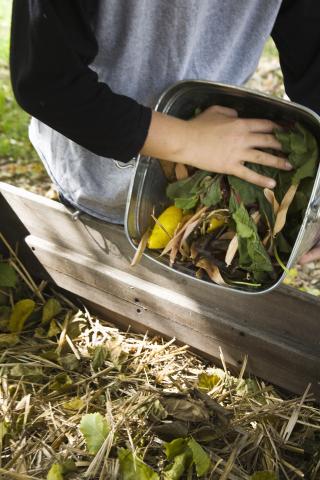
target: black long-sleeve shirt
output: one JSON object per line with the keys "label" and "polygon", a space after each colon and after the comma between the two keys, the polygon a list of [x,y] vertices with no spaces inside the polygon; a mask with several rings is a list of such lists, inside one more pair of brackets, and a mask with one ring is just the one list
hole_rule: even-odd
{"label": "black long-sleeve shirt", "polygon": [[[97,54],[99,48],[92,25],[92,20],[96,6],[97,0],[13,0],[12,30],[11,37],[11,76],[14,93],[19,104],[30,114],[85,148],[100,156],[109,157],[125,162],[129,160],[139,152],[143,145],[147,135],[151,119],[151,109],[144,106],[125,96],[116,94],[104,83],[99,82],[98,76],[89,66]],[[280,54],[280,60],[287,94],[293,100],[301,103],[320,113],[320,0],[284,0],[275,24],[272,35]]]}

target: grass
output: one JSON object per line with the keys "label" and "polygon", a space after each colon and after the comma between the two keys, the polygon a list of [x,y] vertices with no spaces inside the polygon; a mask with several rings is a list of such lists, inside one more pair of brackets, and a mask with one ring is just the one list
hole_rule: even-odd
{"label": "grass", "polygon": [[29,115],[18,106],[14,98],[10,82],[9,69],[9,40],[10,34],[11,0],[0,0],[0,180],[29,188],[38,183],[40,185],[47,185],[47,178],[42,165],[28,138],[28,133]]}

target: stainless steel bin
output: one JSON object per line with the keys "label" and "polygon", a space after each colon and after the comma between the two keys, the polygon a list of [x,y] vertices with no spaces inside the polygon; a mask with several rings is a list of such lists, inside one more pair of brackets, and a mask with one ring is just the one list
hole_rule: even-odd
{"label": "stainless steel bin", "polygon": [[[300,122],[314,134],[320,146],[320,117],[311,110],[298,104],[285,101],[280,99],[243,88],[205,81],[190,81],[179,82],[171,87],[162,94],[156,106],[156,110],[171,115],[185,119],[191,118],[197,107],[204,109],[212,105],[222,105],[236,109],[241,117],[264,118],[286,122]],[[154,208],[157,216],[169,204],[165,191],[168,182],[157,159],[140,156],[137,160],[128,198],[125,225],[127,237],[135,249],[141,237],[151,223],[151,214]],[[311,248],[320,237],[320,167],[317,174],[304,219],[286,267],[291,268],[300,256]],[[190,271],[182,266],[171,268],[166,257],[159,257],[158,252],[147,250],[144,255],[167,268],[175,274],[187,276],[200,285],[207,280],[195,278]],[[266,292],[274,288],[284,280],[285,272],[273,285],[264,288],[251,290],[242,287],[229,287],[234,290],[247,294],[258,294]],[[213,288],[228,288],[210,282]]]}

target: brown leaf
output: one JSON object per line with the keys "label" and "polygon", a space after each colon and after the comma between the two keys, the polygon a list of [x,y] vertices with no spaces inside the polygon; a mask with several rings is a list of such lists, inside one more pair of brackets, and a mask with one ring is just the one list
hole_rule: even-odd
{"label": "brown leaf", "polygon": [[187,178],[188,178],[189,175],[187,167],[184,164],[178,163],[175,166],[175,172],[176,178],[177,180],[181,180]]}
{"label": "brown leaf", "polygon": [[275,224],[273,230],[273,234],[274,236],[278,234],[283,228],[285,224],[288,210],[292,202],[296,192],[299,185],[300,184],[293,184],[295,185],[291,185],[282,200],[276,217]]}
{"label": "brown leaf", "polygon": [[135,266],[136,265],[140,262],[142,255],[145,250],[147,246],[148,240],[151,232],[151,228],[148,228],[146,232],[142,236],[134,256],[131,263],[131,266]]}
{"label": "brown leaf", "polygon": [[221,275],[218,267],[213,263],[208,260],[209,259],[201,258],[196,264],[197,267],[201,268],[206,271],[210,278],[213,282],[219,284],[217,285],[222,285],[227,286],[226,282],[224,280]]}
{"label": "brown leaf", "polygon": [[230,266],[238,250],[238,238],[236,234],[235,234],[229,244],[225,257],[225,261],[227,266]]}
{"label": "brown leaf", "polygon": [[173,247],[176,243],[176,242],[181,240],[182,236],[189,224],[201,217],[203,213],[207,210],[207,207],[204,207],[199,210],[193,215],[189,219],[186,223],[184,223],[180,229],[176,232],[172,239],[168,242],[167,246],[162,250],[161,256],[162,256],[169,252]]}
{"label": "brown leaf", "polygon": [[188,238],[198,225],[201,220],[202,219],[198,219],[188,225],[184,232],[179,245],[179,250],[182,255],[185,256],[189,257],[190,253],[190,248],[187,242]]}
{"label": "brown leaf", "polygon": [[159,160],[161,166],[164,173],[166,177],[169,181],[174,181],[175,179],[175,163],[170,161],[164,160]]}
{"label": "brown leaf", "polygon": [[269,203],[271,204],[274,214],[277,215],[279,208],[279,204],[276,198],[275,197],[274,191],[271,190],[267,188],[264,189],[264,194]]}
{"label": "brown leaf", "polygon": [[198,400],[172,397],[168,397],[160,400],[163,406],[166,410],[168,414],[178,420],[195,422],[204,421],[209,419],[209,414],[202,401]]}

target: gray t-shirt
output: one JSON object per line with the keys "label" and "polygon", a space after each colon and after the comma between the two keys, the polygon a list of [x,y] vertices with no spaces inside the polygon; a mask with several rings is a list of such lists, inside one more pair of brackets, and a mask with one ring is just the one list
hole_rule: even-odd
{"label": "gray t-shirt", "polygon": [[[100,0],[96,16],[95,30],[100,50],[90,67],[98,73],[99,80],[105,82],[117,93],[130,96],[147,106],[153,107],[161,92],[177,81],[187,79],[201,79],[239,85],[244,83],[255,70],[266,40],[270,34],[281,4],[280,0]],[[30,127],[30,139],[41,157],[49,174],[63,196],[77,208],[105,220],[116,223],[123,223],[128,191],[134,168],[134,159],[127,164],[98,156],[73,142],[36,119],[32,119]]]}

